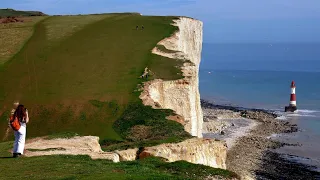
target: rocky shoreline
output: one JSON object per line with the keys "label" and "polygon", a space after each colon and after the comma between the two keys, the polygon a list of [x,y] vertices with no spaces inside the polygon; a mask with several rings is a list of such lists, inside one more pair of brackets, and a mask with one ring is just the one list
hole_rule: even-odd
{"label": "rocky shoreline", "polygon": [[237,173],[244,179],[288,179],[292,180],[297,179],[320,179],[320,172],[315,171],[313,167],[303,164],[297,162],[293,162],[285,158],[286,154],[279,154],[273,151],[273,150],[283,146],[299,146],[299,144],[289,144],[270,139],[273,134],[290,133],[298,131],[298,126],[289,122],[275,119],[278,116],[272,112],[260,109],[249,109],[240,107],[236,107],[219,105],[215,105],[202,99],[201,102],[204,114],[204,121],[209,128],[204,126],[204,130],[207,130],[207,133],[214,133],[219,134],[223,137],[230,127],[238,125],[235,123],[228,123],[229,119],[234,119],[240,122],[244,119],[250,119],[258,123],[250,131],[242,136],[237,138],[234,145],[228,149],[227,156],[227,169]]}

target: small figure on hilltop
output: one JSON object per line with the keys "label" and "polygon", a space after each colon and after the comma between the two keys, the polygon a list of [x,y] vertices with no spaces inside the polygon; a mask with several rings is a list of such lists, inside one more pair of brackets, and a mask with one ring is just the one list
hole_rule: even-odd
{"label": "small figure on hilltop", "polygon": [[148,67],[146,67],[143,74],[139,77],[142,78],[146,78],[147,79],[149,75],[149,71]]}
{"label": "small figure on hilltop", "polygon": [[142,30],[144,30],[144,26],[142,24],[141,29]]}
{"label": "small figure on hilltop", "polygon": [[29,121],[28,110],[23,106],[25,105],[19,104],[18,102],[13,104],[17,107],[16,108],[13,113],[10,117],[10,123],[9,121],[10,126],[14,131],[15,140],[14,142],[13,153],[13,157],[15,158],[20,156],[23,155],[25,145],[26,133],[26,125]]}
{"label": "small figure on hilltop", "polygon": [[139,28],[138,24],[136,27],[136,30],[140,29]]}

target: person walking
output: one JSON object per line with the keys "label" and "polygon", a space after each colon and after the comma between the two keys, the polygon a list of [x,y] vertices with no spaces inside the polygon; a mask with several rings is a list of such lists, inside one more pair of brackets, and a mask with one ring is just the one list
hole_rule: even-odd
{"label": "person walking", "polygon": [[149,74],[149,70],[148,67],[146,67],[143,74],[139,77],[141,78],[145,78],[148,79]]}
{"label": "person walking", "polygon": [[26,125],[29,121],[29,118],[27,109],[21,104],[19,104],[15,111],[13,115],[13,119],[17,118],[20,123],[20,127],[19,130],[15,131],[14,132],[15,139],[14,143],[13,152],[13,157],[15,157],[15,158],[20,156],[23,155],[25,145],[26,133]]}

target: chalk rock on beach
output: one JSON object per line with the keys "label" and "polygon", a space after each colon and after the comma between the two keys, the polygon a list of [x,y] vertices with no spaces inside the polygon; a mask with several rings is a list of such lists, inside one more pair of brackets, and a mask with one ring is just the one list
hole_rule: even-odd
{"label": "chalk rock on beach", "polygon": [[226,121],[210,121],[208,122],[204,122],[203,125],[203,133],[218,133],[227,128],[232,125]]}
{"label": "chalk rock on beach", "polygon": [[119,156],[120,157],[120,161],[133,161],[137,159],[138,148],[133,148],[135,149],[130,149],[124,150],[118,151],[120,150],[115,151]]}

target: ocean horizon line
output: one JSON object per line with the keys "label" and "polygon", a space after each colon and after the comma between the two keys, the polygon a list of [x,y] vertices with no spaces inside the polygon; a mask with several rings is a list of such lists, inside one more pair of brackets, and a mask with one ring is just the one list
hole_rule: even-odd
{"label": "ocean horizon line", "polygon": [[272,44],[274,45],[279,44],[283,45],[284,44],[302,44],[320,44],[320,41],[291,41],[293,42],[287,41],[282,41],[277,42],[275,41],[265,42],[261,41],[261,42],[256,41],[258,42],[251,41],[253,42],[246,41],[248,42],[242,41],[244,42],[240,41],[236,42],[229,41],[221,42],[217,41],[215,42],[204,42],[201,44],[206,45],[221,45],[225,44],[227,45],[234,44],[232,45],[240,44],[238,45],[249,44],[258,44],[262,45],[263,44],[267,45]]}
{"label": "ocean horizon line", "polygon": [[320,71],[316,71],[310,70],[311,71],[305,70],[265,70],[249,69],[207,69],[209,68],[201,69],[200,67],[200,72],[206,71],[210,72],[215,71],[221,72],[234,71],[243,72],[247,71],[248,73],[248,71],[253,72],[286,72],[295,73],[299,72],[304,73],[318,73],[316,74],[320,73]]}

